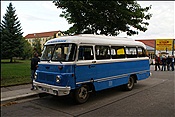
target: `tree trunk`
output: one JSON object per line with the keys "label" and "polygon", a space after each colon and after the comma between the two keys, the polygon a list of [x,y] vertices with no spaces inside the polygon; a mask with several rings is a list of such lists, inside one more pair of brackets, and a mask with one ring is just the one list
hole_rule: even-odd
{"label": "tree trunk", "polygon": [[14,62],[13,61],[13,57],[10,58],[10,63]]}

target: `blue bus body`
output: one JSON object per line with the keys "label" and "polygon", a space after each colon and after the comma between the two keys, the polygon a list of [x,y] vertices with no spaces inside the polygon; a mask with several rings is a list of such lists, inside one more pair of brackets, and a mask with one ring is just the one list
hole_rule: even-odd
{"label": "blue bus body", "polygon": [[[134,61],[130,61],[126,62],[126,61],[121,62],[103,63],[97,64],[99,63],[88,65],[77,66],[75,70],[76,78],[76,84],[81,84],[91,82],[93,82],[94,86],[96,91],[102,90],[108,88],[114,87],[125,84],[127,83],[130,75],[135,75],[137,76],[137,80],[142,80],[148,78],[150,74],[150,72],[149,68],[150,68],[148,60],[138,60]],[[143,64],[147,64],[147,66],[143,66]],[[83,71],[88,71],[86,72]]]}
{"label": "blue bus body", "polygon": [[[53,65],[45,64],[39,64],[38,71],[37,69],[38,76],[37,80],[34,80],[39,82],[42,83],[48,84],[50,85],[61,86],[65,87],[63,86],[68,86],[68,85],[72,87],[70,88],[74,87],[75,81],[73,76],[71,75],[74,74],[75,65],[59,65],[60,66],[64,67],[60,70],[58,67],[58,65]],[[61,83],[57,83],[55,82],[56,80],[56,76],[58,75],[60,76],[62,80]]]}
{"label": "blue bus body", "polygon": [[[125,58],[112,59],[112,52],[110,52],[112,49],[112,44],[106,44],[106,42],[100,44],[93,42],[89,45],[90,38],[88,41],[88,37],[85,36],[88,42],[81,43],[80,39],[76,40],[71,38],[70,40],[66,40],[67,37],[55,39],[48,42],[46,44],[51,51],[52,55],[52,58],[54,57],[54,52],[56,47],[58,52],[67,53],[65,61],[60,60],[56,61],[58,59],[51,59],[41,61],[38,65],[39,66],[36,72],[35,77],[34,83],[35,89],[44,92],[51,94],[60,96],[65,95],[69,95],[71,91],[75,91],[76,98],[79,103],[83,103],[86,102],[89,96],[88,93],[92,90],[97,91],[118,86],[123,85],[129,86],[129,82],[133,83],[132,78],[134,81],[134,83],[139,80],[147,79],[150,75],[149,58],[145,56],[139,57],[140,56],[134,57],[136,56],[127,58],[125,54]],[[88,48],[92,48],[91,53],[92,58],[86,60],[82,60],[84,59],[79,60],[80,52],[80,46],[85,47],[87,51],[86,45]],[[98,51],[97,49],[95,50],[96,45],[101,45],[99,46],[105,45],[105,48],[109,46],[109,50],[102,49],[111,57],[103,59],[97,59],[97,55]],[[139,44],[132,45],[132,50],[135,46],[135,50],[139,51],[143,49],[144,50],[143,44],[139,45]],[[125,48],[130,45],[120,43],[116,46],[121,45]],[[75,38],[82,38],[80,35]],[[43,59],[45,55],[43,53],[42,57]],[[124,49],[123,52],[128,53]],[[64,43],[68,44],[65,47]],[[133,87],[131,83],[131,85],[131,90]],[[132,77],[131,81],[130,80],[131,76]],[[56,45],[52,45],[56,43]],[[58,44],[62,44],[61,46]],[[122,53],[120,50],[120,54]]]}

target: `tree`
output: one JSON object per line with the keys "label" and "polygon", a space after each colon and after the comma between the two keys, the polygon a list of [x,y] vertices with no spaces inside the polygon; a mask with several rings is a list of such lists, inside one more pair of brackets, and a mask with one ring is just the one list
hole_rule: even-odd
{"label": "tree", "polygon": [[37,52],[40,57],[41,55],[41,45],[40,38],[36,38],[35,40],[34,38],[34,43],[33,44],[34,48],[34,52]]}
{"label": "tree", "polygon": [[22,56],[20,56],[24,59],[31,58],[32,56],[33,49],[29,42],[26,40],[24,39],[26,38],[21,39],[23,40],[23,46],[24,44]]}
{"label": "tree", "polygon": [[22,30],[20,22],[18,19],[17,15],[15,13],[16,10],[15,9],[12,5],[12,3],[11,2],[7,8],[6,12],[7,13],[3,16],[4,20],[2,20],[2,22],[0,26],[1,38],[2,39],[1,42],[1,50],[2,58],[6,58],[10,59],[10,63],[11,61],[12,63],[13,57],[21,57],[23,51],[22,36],[23,32],[21,32]]}
{"label": "tree", "polygon": [[100,34],[111,35],[117,35],[121,33],[122,32],[126,32],[128,36],[129,35],[132,36],[130,35],[138,34],[138,30],[145,32],[146,31],[149,24],[148,22],[145,22],[145,20],[149,20],[151,18],[152,14],[146,13],[150,8],[151,10],[151,6],[143,8],[135,1],[134,0],[116,1],[111,0],[109,1],[105,1],[85,0],[81,1],[63,0],[53,0],[53,2],[57,8],[61,8],[63,10],[61,15],[59,16],[66,18],[67,22],[74,25],[68,30],[71,33],[79,34],[82,33]]}

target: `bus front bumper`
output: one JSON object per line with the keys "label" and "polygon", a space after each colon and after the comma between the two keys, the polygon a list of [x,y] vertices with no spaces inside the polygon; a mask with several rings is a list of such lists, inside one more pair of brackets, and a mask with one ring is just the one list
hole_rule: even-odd
{"label": "bus front bumper", "polygon": [[34,89],[37,91],[43,92],[55,95],[60,96],[68,95],[70,92],[71,88],[70,87],[66,87],[56,86],[46,84],[37,82],[35,81],[33,81]]}

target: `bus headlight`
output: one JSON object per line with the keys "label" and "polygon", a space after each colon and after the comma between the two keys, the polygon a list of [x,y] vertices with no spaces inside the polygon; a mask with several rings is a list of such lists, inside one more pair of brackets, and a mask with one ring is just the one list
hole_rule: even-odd
{"label": "bus headlight", "polygon": [[56,77],[56,82],[59,83],[60,83],[61,79],[61,78],[58,74]]}
{"label": "bus headlight", "polygon": [[37,78],[37,73],[35,72],[34,76],[34,80],[38,79]]}

